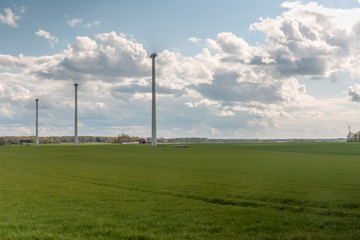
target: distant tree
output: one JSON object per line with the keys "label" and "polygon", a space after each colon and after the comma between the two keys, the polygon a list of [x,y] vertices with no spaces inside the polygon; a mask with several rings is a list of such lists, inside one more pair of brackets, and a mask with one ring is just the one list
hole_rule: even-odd
{"label": "distant tree", "polygon": [[355,133],[353,137],[355,142],[359,142],[360,140],[360,132],[356,132],[358,133]]}
{"label": "distant tree", "polygon": [[355,132],[357,133],[349,133],[349,135],[347,137],[347,141],[350,142],[360,142],[360,132]]}
{"label": "distant tree", "polygon": [[123,133],[121,133],[121,134],[114,138],[113,138],[111,142],[114,143],[132,142],[138,142],[141,138],[137,136],[133,136],[131,137],[130,135]]}

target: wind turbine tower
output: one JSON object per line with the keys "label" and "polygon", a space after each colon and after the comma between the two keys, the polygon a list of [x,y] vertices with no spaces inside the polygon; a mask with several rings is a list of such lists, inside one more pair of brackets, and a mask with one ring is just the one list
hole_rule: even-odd
{"label": "wind turbine tower", "polygon": [[78,119],[77,102],[77,89],[78,83],[76,83],[74,84],[75,90],[75,125],[74,123],[75,127],[74,140],[74,145],[77,146],[78,146]]}
{"label": "wind turbine tower", "polygon": [[39,142],[38,129],[38,103],[39,99],[35,99],[36,105],[36,146],[39,146]]}
{"label": "wind turbine tower", "polygon": [[157,56],[156,53],[152,53],[150,56],[151,59],[152,57],[152,146],[157,146],[156,125],[156,100],[155,75],[155,57]]}

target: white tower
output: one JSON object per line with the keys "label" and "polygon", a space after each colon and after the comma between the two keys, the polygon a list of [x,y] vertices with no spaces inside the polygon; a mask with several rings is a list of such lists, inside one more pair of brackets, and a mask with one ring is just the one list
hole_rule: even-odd
{"label": "white tower", "polygon": [[39,99],[35,99],[36,105],[36,146],[39,146],[39,142],[38,129],[38,103]]}
{"label": "white tower", "polygon": [[156,125],[156,100],[155,75],[155,57],[157,56],[156,53],[152,53],[150,56],[151,59],[152,57],[152,146],[157,146]]}
{"label": "white tower", "polygon": [[74,84],[75,90],[75,125],[74,123],[75,127],[74,140],[74,145],[77,146],[78,146],[78,119],[77,102],[77,89],[78,83],[76,83]]}

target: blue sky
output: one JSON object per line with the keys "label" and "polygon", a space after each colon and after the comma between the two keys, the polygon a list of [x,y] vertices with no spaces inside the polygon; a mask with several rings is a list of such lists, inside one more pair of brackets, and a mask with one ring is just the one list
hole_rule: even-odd
{"label": "blue sky", "polygon": [[[91,36],[98,33],[115,31],[134,35],[136,39],[142,40],[145,47],[150,48],[155,51],[161,51],[165,49],[180,49],[188,55],[196,53],[193,46],[186,40],[191,36],[197,36],[204,39],[214,37],[220,32],[233,32],[237,35],[241,35],[252,41],[261,40],[263,36],[258,36],[249,30],[250,23],[256,22],[259,16],[272,17],[281,12],[280,5],[282,1],[253,1],[245,4],[240,1],[233,0],[217,1],[205,1],[201,0],[195,1],[115,1],[95,1],[3,1],[0,5],[1,9],[10,8],[22,17],[17,21],[21,30],[10,28],[5,25],[1,25],[1,30],[7,37],[1,39],[1,43],[10,46],[5,49],[4,53],[40,56],[44,54],[54,53],[62,51],[68,43],[75,40],[76,36]],[[46,29],[59,39],[58,44],[52,49],[43,45],[33,33],[39,29]],[[75,18],[83,20],[76,27],[72,27],[65,23]],[[99,20],[100,26],[88,28],[82,26]],[[21,13],[22,7],[26,9],[25,13]]]}
{"label": "blue sky", "polygon": [[169,137],[180,137],[193,136],[215,138],[319,138],[345,137],[347,126],[351,125],[354,131],[360,129],[360,124],[356,120],[359,114],[360,88],[357,54],[360,50],[356,43],[360,36],[360,3],[356,0],[332,1],[268,1],[264,0],[242,1],[230,0],[164,1],[11,1],[0,1],[0,114],[0,135],[34,135],[34,98],[40,98],[40,135],[73,135],[73,82],[79,82],[80,126],[79,135],[116,135],[124,133],[146,137],[150,135],[150,54],[157,51],[158,105],[158,136]]}

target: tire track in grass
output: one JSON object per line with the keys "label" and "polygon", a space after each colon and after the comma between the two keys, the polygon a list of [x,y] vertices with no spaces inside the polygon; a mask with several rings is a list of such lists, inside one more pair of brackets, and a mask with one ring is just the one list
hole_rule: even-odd
{"label": "tire track in grass", "polygon": [[[210,197],[197,195],[178,193],[162,190],[149,190],[124,184],[109,182],[105,180],[97,178],[88,178],[72,175],[59,174],[42,172],[29,168],[24,168],[5,166],[0,166],[0,168],[26,173],[38,176],[54,178],[57,180],[61,179],[61,181],[65,180],[73,182],[79,182],[94,185],[99,187],[103,187],[145,193],[149,193],[164,196],[180,198],[201,201],[205,203],[220,205],[228,207],[258,208],[262,207],[276,209],[280,211],[287,211],[296,213],[305,212],[313,213],[318,215],[344,218],[347,217],[360,218],[360,213],[345,212],[343,209],[331,209],[327,208],[323,205],[315,207],[309,202],[301,202],[286,198],[282,199],[253,199],[237,196],[236,199],[227,199],[219,197]],[[347,210],[360,209],[359,205],[346,207]]]}

